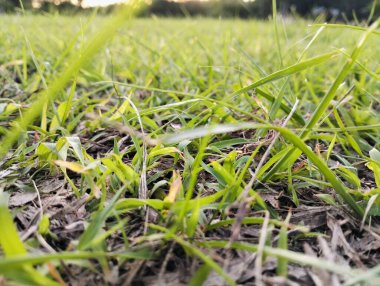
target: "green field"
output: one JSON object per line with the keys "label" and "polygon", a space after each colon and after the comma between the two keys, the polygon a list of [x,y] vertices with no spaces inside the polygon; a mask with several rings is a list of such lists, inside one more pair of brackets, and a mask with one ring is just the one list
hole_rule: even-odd
{"label": "green field", "polygon": [[380,219],[380,40],[379,21],[372,25],[350,26],[319,25],[299,19],[281,18],[274,21],[200,19],[139,19],[120,21],[118,17],[39,15],[0,15],[0,284],[13,285],[159,285],[338,285],[380,285]]}

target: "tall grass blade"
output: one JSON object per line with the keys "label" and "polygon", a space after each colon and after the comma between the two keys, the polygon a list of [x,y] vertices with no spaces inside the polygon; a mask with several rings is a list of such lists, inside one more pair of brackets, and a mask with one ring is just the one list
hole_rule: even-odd
{"label": "tall grass blade", "polygon": [[259,80],[252,84],[238,90],[231,94],[230,96],[236,96],[248,91],[252,90],[267,83],[277,80],[296,73],[309,68],[313,66],[321,64],[334,58],[339,55],[342,51],[336,51],[317,56],[299,63],[280,70],[269,75]]}

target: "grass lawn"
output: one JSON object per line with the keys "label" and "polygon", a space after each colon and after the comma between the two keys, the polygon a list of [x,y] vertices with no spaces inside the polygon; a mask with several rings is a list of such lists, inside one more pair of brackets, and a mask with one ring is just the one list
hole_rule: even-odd
{"label": "grass lawn", "polygon": [[0,15],[0,284],[11,285],[338,285],[380,285],[380,72],[380,33],[376,21],[372,26],[316,25],[304,20],[278,18],[276,24],[272,21],[200,19],[138,19],[125,21],[126,15],[110,17],[89,16],[27,15]]}

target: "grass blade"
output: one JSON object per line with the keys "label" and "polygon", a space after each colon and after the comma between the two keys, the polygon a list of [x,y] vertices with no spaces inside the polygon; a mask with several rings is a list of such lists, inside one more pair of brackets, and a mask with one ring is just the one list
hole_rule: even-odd
{"label": "grass blade", "polygon": [[[327,271],[339,274],[353,276],[358,275],[361,271],[354,271],[349,267],[340,265],[330,261],[325,260],[320,258],[314,257],[300,253],[282,249],[276,249],[271,247],[265,246],[263,249],[263,253],[268,256],[287,259],[289,261],[300,265],[316,267],[317,268],[327,270]],[[243,242],[234,242],[231,246],[232,248],[252,252],[256,252],[258,247],[257,245]],[[199,243],[201,246],[217,248],[222,248],[227,247],[228,241],[211,241]]]}
{"label": "grass blade", "polygon": [[293,74],[297,73],[301,71],[309,68],[313,66],[321,64],[332,59],[341,54],[341,51],[335,51],[315,57],[296,64],[280,70],[269,75],[259,80],[252,84],[238,90],[232,93],[231,97],[239,95],[250,90],[252,90],[267,83],[274,81]]}
{"label": "grass blade", "polygon": [[[1,226],[0,245],[5,254],[6,258],[0,259],[0,272],[2,272],[1,262],[10,258],[20,256],[20,255],[25,256],[27,255],[26,249],[21,240],[19,236],[16,228],[13,222],[13,219],[7,205],[8,197],[5,193],[0,193],[0,216]],[[41,274],[31,266],[23,264],[18,267],[11,268],[2,274],[25,285],[48,285],[55,286],[60,284]]]}
{"label": "grass blade", "polygon": [[[364,27],[357,26],[344,24],[314,24],[310,26],[320,27],[337,28],[345,29],[349,29],[361,31],[365,32],[368,31],[368,28]],[[379,35],[380,37],[380,31],[374,30],[373,33],[375,35]]]}
{"label": "grass blade", "polygon": [[123,187],[114,195],[112,199],[107,206],[96,214],[93,220],[82,235],[81,236],[79,241],[78,248],[80,250],[84,250],[90,245],[92,241],[98,234],[109,214],[111,212],[120,196],[125,191],[125,187]]}

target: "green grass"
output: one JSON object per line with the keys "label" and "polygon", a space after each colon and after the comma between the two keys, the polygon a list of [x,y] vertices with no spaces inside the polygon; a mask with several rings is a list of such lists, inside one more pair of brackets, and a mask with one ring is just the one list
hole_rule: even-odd
{"label": "green grass", "polygon": [[[345,234],[350,242],[379,232],[380,154],[379,38],[378,21],[371,26],[315,25],[300,19],[280,19],[276,21],[189,19],[128,19],[133,10],[127,9],[115,17],[40,15],[0,16],[0,56],[0,222],[0,277],[24,285],[57,285],[69,282],[79,269],[89,277],[110,284],[122,281],[143,281],[145,276],[157,275],[161,279],[169,272],[178,273],[180,261],[188,272],[181,274],[185,283],[200,285],[217,274],[229,285],[240,283],[230,267],[239,252],[255,254],[263,261],[253,264],[262,267],[270,257],[277,259],[276,272],[283,279],[292,279],[292,267],[310,267],[311,271],[328,271],[350,286],[359,281],[376,286],[379,281],[378,267],[373,267],[378,256],[370,252],[359,255],[368,271],[340,248],[334,250],[335,260],[325,255],[314,256],[301,250],[305,241],[323,253],[323,248],[314,237],[319,235],[331,240],[331,223],[315,228],[308,224],[306,218],[314,207],[326,207],[336,223],[346,217],[351,224]],[[8,198],[38,191],[38,200],[16,204]],[[69,223],[63,214],[80,201],[84,207],[78,207]],[[302,207],[311,209],[303,220],[291,220]],[[258,225],[265,234],[251,237],[244,235],[249,230],[259,232]],[[52,205],[51,199],[61,195],[61,206]],[[273,131],[281,134],[272,147]],[[52,187],[58,181],[65,194]],[[286,127],[281,124],[288,115],[290,119]],[[270,145],[269,157],[262,156]],[[83,228],[72,226],[74,221]],[[297,99],[299,104],[291,111]]]}

